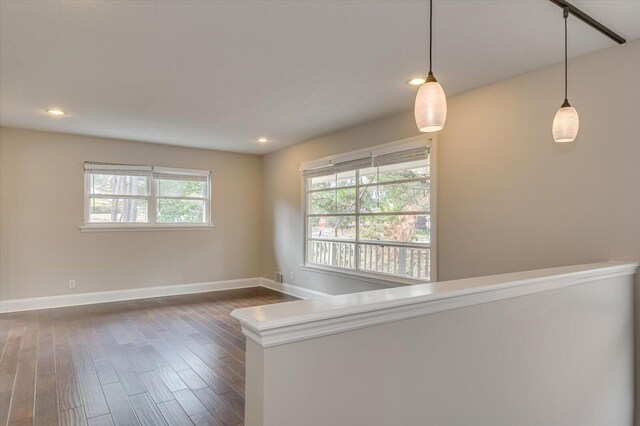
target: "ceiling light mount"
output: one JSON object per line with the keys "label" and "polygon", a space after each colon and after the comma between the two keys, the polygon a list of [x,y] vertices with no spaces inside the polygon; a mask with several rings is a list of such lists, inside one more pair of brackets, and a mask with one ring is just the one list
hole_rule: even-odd
{"label": "ceiling light mount", "polygon": [[55,108],[45,110],[48,114],[58,116],[63,116],[67,114],[63,111],[59,109]]}
{"label": "ceiling light mount", "polygon": [[564,0],[549,0],[566,11],[562,13],[569,13],[616,42],[616,43],[621,44],[626,43],[626,39],[621,36],[610,29],[581,10]]}

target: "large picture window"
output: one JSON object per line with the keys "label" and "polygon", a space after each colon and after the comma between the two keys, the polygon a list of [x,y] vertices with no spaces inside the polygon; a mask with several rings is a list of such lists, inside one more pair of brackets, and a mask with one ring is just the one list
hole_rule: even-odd
{"label": "large picture window", "polygon": [[431,280],[431,169],[429,144],[414,144],[409,147],[398,146],[394,152],[387,146],[382,149],[333,159],[327,164],[308,164],[302,168],[305,190],[306,264],[365,274],[383,275],[423,281]]}
{"label": "large picture window", "polygon": [[210,171],[192,170],[162,167],[85,163],[85,228],[144,227],[210,225]]}

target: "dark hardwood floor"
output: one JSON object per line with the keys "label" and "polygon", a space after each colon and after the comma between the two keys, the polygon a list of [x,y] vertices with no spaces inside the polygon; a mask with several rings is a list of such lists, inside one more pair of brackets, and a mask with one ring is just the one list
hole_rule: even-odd
{"label": "dark hardwood floor", "polygon": [[245,340],[238,322],[229,316],[234,308],[288,301],[296,298],[263,288],[249,288],[193,295],[168,297],[76,307],[51,309],[0,315],[0,344],[3,348],[0,363],[0,425],[166,425],[242,425],[244,413]]}

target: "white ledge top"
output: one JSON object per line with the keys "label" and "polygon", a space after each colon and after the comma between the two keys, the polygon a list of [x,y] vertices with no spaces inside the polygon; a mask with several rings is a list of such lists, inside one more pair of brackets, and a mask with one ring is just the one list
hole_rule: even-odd
{"label": "white ledge top", "polygon": [[639,264],[631,262],[606,262],[553,268],[415,285],[341,295],[321,297],[304,300],[237,309],[232,312],[232,316],[240,321],[245,335],[264,347],[269,347],[414,317],[447,310],[550,290],[586,282],[635,274]]}

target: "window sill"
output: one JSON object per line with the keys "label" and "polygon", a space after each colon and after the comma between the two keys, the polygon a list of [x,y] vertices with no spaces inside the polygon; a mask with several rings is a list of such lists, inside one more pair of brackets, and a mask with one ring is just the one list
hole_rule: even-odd
{"label": "window sill", "polygon": [[128,232],[161,231],[195,231],[200,230],[209,231],[214,229],[214,225],[202,224],[194,224],[176,225],[178,224],[164,225],[153,224],[147,225],[109,225],[87,224],[79,227],[80,232]]}
{"label": "window sill", "polygon": [[360,271],[355,271],[339,268],[325,267],[325,266],[309,264],[301,264],[300,266],[303,270],[337,276],[339,277],[351,279],[393,287],[430,283],[428,280],[420,280],[393,276],[373,273],[368,273]]}

